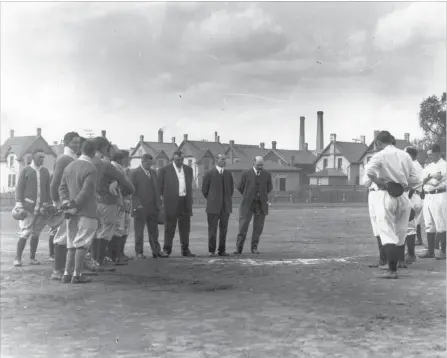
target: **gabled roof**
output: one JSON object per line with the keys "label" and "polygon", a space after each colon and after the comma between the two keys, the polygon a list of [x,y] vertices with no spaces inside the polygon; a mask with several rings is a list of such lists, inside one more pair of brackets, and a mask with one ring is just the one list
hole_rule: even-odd
{"label": "gabled roof", "polygon": [[[233,144],[233,156],[241,159],[241,161],[249,160],[247,161],[252,161],[256,156],[260,156],[264,157],[270,150],[271,149],[261,148],[257,145],[255,145]],[[227,155],[227,159],[229,157],[229,153],[231,148],[229,145],[225,153]]]}
{"label": "gabled roof", "polygon": [[200,150],[198,156],[196,158],[196,163],[200,163],[206,156],[208,154],[212,157],[214,158],[214,156],[210,150],[208,149],[204,150]]}
{"label": "gabled roof", "polygon": [[337,169],[331,168],[327,168],[322,170],[308,175],[310,177],[347,177],[347,175]]}
{"label": "gabled roof", "polygon": [[225,147],[222,143],[218,142],[204,141],[194,141],[188,140],[182,142],[178,148],[187,156],[193,156],[197,161],[199,157],[203,157],[203,151],[209,150],[214,158],[220,153],[225,153]]}
{"label": "gabled roof", "polygon": [[5,142],[0,148],[0,161],[5,161],[8,154],[12,152],[17,156],[17,160],[21,160],[23,157],[37,140],[40,138],[44,143],[43,143],[46,148],[41,148],[44,149],[46,154],[57,156],[55,153],[43,137],[34,135],[32,136],[16,136],[12,138],[8,138]]}
{"label": "gabled roof", "polygon": [[[272,149],[272,151],[276,153],[282,158],[290,165],[298,164],[314,164],[316,157],[312,152],[304,150],[294,150],[276,149]],[[292,161],[292,157],[294,157],[293,159]]]}
{"label": "gabled roof", "polygon": [[[265,170],[269,171],[284,172],[298,172],[302,169],[299,168],[286,166],[273,162],[269,161],[265,161],[263,166]],[[226,167],[227,170],[232,171],[236,171],[247,170],[253,167],[253,162],[251,161],[240,161],[240,162],[229,164]]]}
{"label": "gabled roof", "polygon": [[359,161],[365,152],[367,148],[366,144],[362,143],[348,142],[336,141],[334,142],[330,142],[326,147],[315,160],[315,163],[325,154],[330,147],[332,143],[335,143],[335,148],[337,148],[342,156],[346,158],[350,163],[355,163]]}
{"label": "gabled roof", "polygon": [[[378,151],[374,150],[374,145],[375,141],[373,140],[369,145],[365,151],[364,151],[359,159],[359,161],[362,161],[367,154],[373,154]],[[412,146],[413,145],[409,142],[405,140],[401,139],[396,139],[396,148],[403,150],[408,146]]]}
{"label": "gabled roof", "polygon": [[135,156],[136,151],[140,148],[141,144],[145,153],[152,155],[153,158],[156,158],[159,153],[163,151],[170,159],[172,157],[174,152],[178,149],[178,147],[176,143],[168,142],[170,143],[150,142],[139,142],[136,147],[132,150],[131,155],[131,156]]}

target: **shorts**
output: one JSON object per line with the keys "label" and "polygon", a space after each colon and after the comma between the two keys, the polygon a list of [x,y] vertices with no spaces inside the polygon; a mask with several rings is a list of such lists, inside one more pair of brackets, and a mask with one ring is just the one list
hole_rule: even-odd
{"label": "shorts", "polygon": [[78,217],[75,216],[67,220],[65,225],[60,226],[66,226],[67,238],[67,249],[74,248],[89,248],[92,241],[96,234],[98,227],[98,221],[96,218]]}
{"label": "shorts", "polygon": [[41,232],[46,227],[46,223],[43,215],[37,215],[27,212],[27,217],[23,220],[19,220],[19,237],[25,239],[32,237],[39,237]]}
{"label": "shorts", "polygon": [[98,203],[98,217],[99,225],[95,236],[99,239],[104,239],[110,242],[115,233],[116,224],[118,207],[117,204],[107,205],[102,203]]}

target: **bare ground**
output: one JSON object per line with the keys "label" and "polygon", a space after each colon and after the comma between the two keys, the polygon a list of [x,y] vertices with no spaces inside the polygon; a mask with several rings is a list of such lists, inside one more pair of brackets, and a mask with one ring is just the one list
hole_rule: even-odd
{"label": "bare ground", "polygon": [[[178,240],[171,259],[134,261],[112,273],[103,274],[87,285],[65,285],[49,281],[51,267],[47,260],[47,234],[42,237],[37,257],[44,263],[39,267],[12,268],[15,243],[15,223],[8,213],[1,213],[1,357],[269,357],[446,357],[446,261],[419,260],[408,269],[399,271],[399,280],[381,280],[379,270],[367,268],[367,264],[376,260],[376,244],[371,235],[366,208],[287,208],[273,210],[267,220],[260,247],[261,255],[256,257],[248,253],[240,257],[211,259],[207,257],[206,220],[202,209],[197,210],[193,219],[191,250],[200,256],[191,260],[179,257]],[[228,239],[228,251],[234,251],[238,220],[232,216]],[[125,250],[131,255],[133,244],[132,239]]]}

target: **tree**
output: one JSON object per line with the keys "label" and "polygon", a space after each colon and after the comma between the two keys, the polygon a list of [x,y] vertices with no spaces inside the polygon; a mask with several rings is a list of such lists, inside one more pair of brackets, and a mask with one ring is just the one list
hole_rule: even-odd
{"label": "tree", "polygon": [[443,152],[445,153],[446,149],[446,92],[444,92],[440,99],[435,95],[429,97],[422,101],[420,105],[419,118],[419,122],[420,126],[424,132],[424,138],[417,142],[421,149],[426,149],[431,145],[436,143],[440,145]]}

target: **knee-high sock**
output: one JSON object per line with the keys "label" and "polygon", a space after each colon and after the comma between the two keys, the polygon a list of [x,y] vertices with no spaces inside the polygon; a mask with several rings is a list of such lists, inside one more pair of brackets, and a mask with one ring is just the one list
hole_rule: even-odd
{"label": "knee-high sock", "polygon": [[398,249],[396,245],[392,244],[385,244],[384,247],[386,252],[389,270],[393,272],[397,271],[398,253]]}
{"label": "knee-high sock", "polygon": [[413,257],[414,255],[415,257],[415,243],[416,235],[408,235],[406,239],[407,248],[408,252],[408,255]]}
{"label": "knee-high sock", "polygon": [[49,236],[49,256],[52,257],[55,255],[54,240],[55,235],[53,234]]}
{"label": "knee-high sock", "polygon": [[405,243],[404,245],[398,246],[397,245],[398,255],[398,262],[405,262]]}
{"label": "knee-high sock", "polygon": [[72,275],[74,270],[75,262],[75,257],[76,249],[74,248],[69,248],[67,251],[67,255],[65,269],[64,275]]}
{"label": "knee-high sock", "polygon": [[67,247],[64,245],[55,244],[54,251],[54,263],[53,270],[59,272],[63,271],[65,268],[67,252]]}
{"label": "knee-high sock", "polygon": [[39,236],[32,236],[30,240],[30,257],[31,259],[35,259],[35,257],[38,245],[39,240]]}
{"label": "knee-high sock", "polygon": [[90,244],[91,256],[92,260],[98,262],[99,258],[98,255],[98,241],[100,241],[96,238],[95,237],[92,241],[91,246]]}
{"label": "knee-high sock", "polygon": [[435,237],[435,249],[438,250],[440,249],[440,236],[438,232]]}
{"label": "knee-high sock", "polygon": [[108,244],[108,241],[104,239],[98,239],[98,247],[99,245],[98,252],[98,261],[100,265],[103,265],[104,263],[104,259],[105,257]]}
{"label": "knee-high sock", "polygon": [[446,252],[446,232],[442,232],[438,233],[439,241],[440,239],[441,252],[445,254]]}
{"label": "knee-high sock", "polygon": [[387,262],[385,249],[384,248],[382,244],[380,236],[376,236],[378,244],[379,252],[380,263],[385,263]]}
{"label": "knee-high sock", "polygon": [[435,251],[435,239],[436,233],[427,233],[427,234],[428,252],[426,253],[432,256],[434,255]]}
{"label": "knee-high sock", "polygon": [[75,252],[74,268],[74,272],[73,275],[76,276],[81,276],[83,271],[85,259],[86,251],[87,251],[86,248],[82,248],[77,248]]}
{"label": "knee-high sock", "polygon": [[21,261],[23,252],[26,246],[26,244],[27,240],[24,238],[19,238],[17,242],[16,256],[16,260],[17,260]]}

